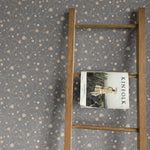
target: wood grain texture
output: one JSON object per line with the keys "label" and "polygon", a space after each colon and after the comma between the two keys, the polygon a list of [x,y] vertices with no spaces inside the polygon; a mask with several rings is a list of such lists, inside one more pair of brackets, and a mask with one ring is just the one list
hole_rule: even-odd
{"label": "wood grain texture", "polygon": [[75,17],[76,19],[75,10],[74,8],[70,8],[69,11],[69,23],[68,40],[68,49],[67,66],[67,77],[66,94],[66,105],[65,122],[65,134],[64,149],[67,150],[71,150],[72,142],[71,143],[72,137],[72,118],[73,100],[73,88],[74,70],[74,54],[75,36]]}
{"label": "wood grain texture", "polygon": [[[81,129],[102,130],[111,130],[115,131],[134,132],[138,132],[138,149],[141,150],[146,150],[147,148],[146,133],[146,96],[145,69],[145,9],[141,7],[138,11],[137,25],[132,24],[124,25],[126,24],[121,25],[117,24],[113,25],[89,25],[91,24],[86,25],[80,24],[81,25],[76,24],[75,26],[75,9],[71,8],[73,9],[69,9],[69,26],[68,43],[68,47],[67,76],[66,100],[66,108],[65,129],[65,150],[71,150],[71,148],[72,128],[75,129]],[[73,81],[74,77],[78,77],[81,75],[78,73],[74,73],[74,53],[75,33],[75,28],[134,28],[138,26],[137,31],[137,74],[131,74],[130,73],[129,78],[138,78],[138,83],[137,81],[138,89],[138,95],[137,93],[138,99],[138,128],[134,128],[110,127],[99,126],[83,125],[72,125],[72,121],[73,93]]]}
{"label": "wood grain texture", "polygon": [[136,28],[136,24],[76,24],[75,27],[78,28]]}
{"label": "wood grain texture", "polygon": [[130,128],[116,127],[101,126],[86,125],[74,125],[76,124],[72,125],[72,128],[75,129],[83,129],[98,130],[102,130],[117,131],[132,132],[138,132],[138,129],[136,128]]}
{"label": "wood grain texture", "polygon": [[[136,74],[129,74],[129,78],[138,78],[138,75]],[[76,77],[80,77],[80,73],[74,73],[74,79]]]}
{"label": "wood grain texture", "polygon": [[137,35],[137,68],[138,76],[139,76],[137,85],[138,93],[137,98],[138,96],[138,126],[139,130],[138,137],[138,150],[147,150],[147,144],[146,127],[146,88],[145,73],[146,69],[145,71],[145,8],[139,8],[138,12],[138,16],[137,20],[138,24]]}

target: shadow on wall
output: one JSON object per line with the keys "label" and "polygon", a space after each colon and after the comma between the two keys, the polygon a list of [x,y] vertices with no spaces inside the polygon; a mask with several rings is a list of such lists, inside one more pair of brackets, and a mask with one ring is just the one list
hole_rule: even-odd
{"label": "shadow on wall", "polygon": [[[136,32],[136,28],[131,29],[133,28],[129,29],[125,29],[128,31],[128,36],[125,38],[127,39],[125,44],[125,48],[123,56],[123,64],[126,64],[123,66],[123,70],[126,70],[126,72],[131,72],[129,73],[134,74],[136,72],[136,66],[135,67],[135,68],[131,68],[131,64],[135,64],[136,65],[136,61],[135,62],[136,56],[136,34],[137,36]],[[131,16],[129,24],[136,24],[136,16],[137,18],[136,12],[132,12],[130,16]]]}
{"label": "shadow on wall", "polygon": [[67,64],[66,66],[67,60],[67,38],[66,38],[68,34],[68,21],[69,15],[70,14],[66,13],[64,15],[64,20],[61,25],[62,28],[60,30],[58,48],[60,50],[56,51],[58,52],[57,58],[58,56],[58,63],[54,66],[56,66],[55,72],[57,75],[55,82],[54,80],[53,93],[53,103],[51,107],[53,109],[49,112],[51,113],[50,116],[51,120],[50,123],[53,127],[49,132],[49,140],[50,138],[48,145],[51,150],[57,149],[57,150],[61,147],[64,147],[64,140],[65,116],[65,106],[66,98],[65,100],[66,90],[66,76]]}

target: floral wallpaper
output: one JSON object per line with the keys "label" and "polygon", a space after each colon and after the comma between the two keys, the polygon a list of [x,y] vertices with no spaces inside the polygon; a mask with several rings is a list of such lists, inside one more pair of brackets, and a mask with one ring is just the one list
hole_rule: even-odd
{"label": "floral wallpaper", "polygon": [[[150,119],[149,115],[150,111],[150,43],[150,1],[148,0],[70,0],[1,0],[0,3],[0,129],[0,150],[64,150],[64,144],[65,111],[66,85],[67,55],[68,29],[68,16],[69,8],[75,8],[77,12],[76,15],[76,23],[94,24],[99,24],[136,23],[136,12],[139,7],[146,7],[146,13],[146,82],[147,116],[147,149],[150,150]],[[76,29],[75,56],[75,72],[79,72],[83,70],[104,71],[126,71],[130,73],[136,73],[136,29]],[[130,110],[124,110],[88,109],[83,109],[79,107],[80,84],[80,79],[76,78],[74,84],[73,124],[87,124],[124,127],[137,127],[137,112],[136,79],[130,79]],[[73,129],[72,133],[72,150],[137,150],[137,133],[106,131],[81,130]]]}

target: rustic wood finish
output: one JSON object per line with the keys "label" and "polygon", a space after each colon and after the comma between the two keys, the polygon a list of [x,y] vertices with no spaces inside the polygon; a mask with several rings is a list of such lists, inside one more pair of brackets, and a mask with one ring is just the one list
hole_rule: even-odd
{"label": "rustic wood finish", "polygon": [[72,125],[72,128],[77,129],[83,129],[98,130],[104,130],[117,131],[132,132],[138,132],[138,129],[136,128],[130,128],[116,127],[101,126],[86,125],[74,125],[76,124]]}
{"label": "rustic wood finish", "polygon": [[138,16],[137,21],[138,21],[137,38],[137,68],[138,76],[139,76],[137,85],[138,87],[138,96],[137,94],[138,100],[138,126],[139,130],[138,137],[138,149],[141,150],[147,150],[147,144],[146,127],[146,91],[145,74],[145,9],[143,8],[139,8],[138,12]]}
{"label": "rustic wood finish", "polygon": [[74,54],[75,36],[75,10],[74,8],[70,8],[69,11],[69,25],[68,42],[68,50],[67,67],[67,79],[66,96],[66,105],[65,122],[65,144],[64,149],[67,150],[71,150],[71,146],[72,130],[72,117],[73,99],[73,89],[74,71]]}
{"label": "rustic wood finish", "polygon": [[[69,11],[69,23],[68,44],[68,50],[67,71],[67,77],[66,98],[66,104],[65,125],[65,143],[64,149],[67,150],[71,150],[72,145],[71,144],[72,132],[72,128],[75,129],[80,129],[101,130],[109,130],[116,131],[133,132],[137,132],[138,134],[138,150],[146,150],[147,148],[146,126],[146,91],[145,70],[145,8],[139,8],[138,13],[137,21],[137,25],[133,24],[126,24],[104,25],[93,25],[87,24],[89,25],[77,24],[75,26],[75,19],[76,17],[74,8],[70,8]],[[114,127],[99,126],[83,125],[72,125],[72,120],[73,98],[73,83],[74,77],[80,77],[80,73],[74,73],[74,56],[75,34],[75,28],[134,28],[137,27],[137,74],[129,74],[129,78],[137,78],[137,86],[138,92],[137,90],[138,106],[138,128],[134,128]]]}
{"label": "rustic wood finish", "polygon": [[136,24],[76,24],[75,27],[78,28],[136,28]]}

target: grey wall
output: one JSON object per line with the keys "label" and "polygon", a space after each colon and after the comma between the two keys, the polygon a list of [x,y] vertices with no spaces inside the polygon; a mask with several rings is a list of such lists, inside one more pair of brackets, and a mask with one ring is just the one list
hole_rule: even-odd
{"label": "grey wall", "polygon": [[[103,24],[108,23],[136,23],[136,12],[139,7],[146,7],[146,74],[147,92],[146,96],[147,100],[147,131],[148,149],[150,150],[150,118],[148,114],[150,113],[150,66],[150,1],[148,0],[64,0],[10,0],[1,0],[0,3],[0,150],[64,150],[64,133],[65,111],[65,93],[66,83],[67,57],[68,23],[68,8],[73,7],[77,9],[77,14],[76,23],[99,23]],[[84,30],[76,29],[75,72],[79,72],[84,70],[126,71],[130,73],[136,73],[136,34],[135,29],[123,29],[113,30],[115,29]],[[130,80],[130,110],[116,110],[94,109],[81,109],[79,105],[79,78],[75,79],[74,98],[73,123],[90,124],[111,126],[128,127],[137,127],[136,106],[136,79]],[[73,130],[72,150],[109,150],[113,149],[120,150],[137,150],[137,135],[132,133],[101,131]]]}

